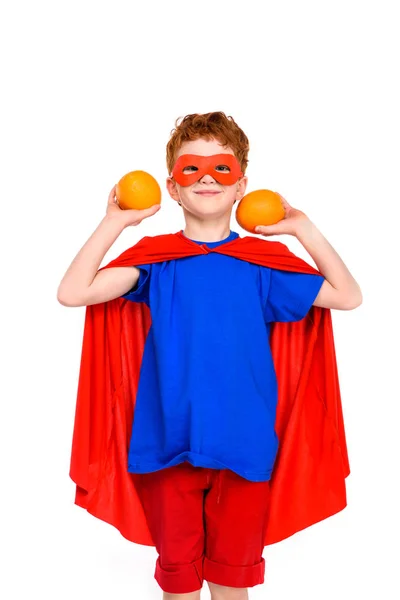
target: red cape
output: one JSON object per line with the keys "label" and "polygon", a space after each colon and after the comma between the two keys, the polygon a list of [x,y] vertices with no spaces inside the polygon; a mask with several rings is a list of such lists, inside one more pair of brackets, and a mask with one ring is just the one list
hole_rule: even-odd
{"label": "red cape", "polygon": [[[265,545],[275,543],[342,510],[347,505],[345,479],[350,474],[343,418],[330,310],[313,306],[305,318],[298,322],[272,324],[270,342],[278,383],[278,402],[275,428],[280,444],[272,476],[268,523]],[[88,306],[86,310],[72,447],[70,476],[76,484],[75,503],[96,517],[116,527],[125,538],[139,544],[155,546],[135,486],[136,474],[127,472],[127,458],[131,434],[139,374],[146,337],[151,324],[150,311],[146,304],[119,298],[107,302]],[[214,252],[271,268],[306,273],[320,273],[288,250],[282,243],[248,236],[231,241],[212,249],[195,243],[179,233],[145,237],[103,268],[154,263]]]}

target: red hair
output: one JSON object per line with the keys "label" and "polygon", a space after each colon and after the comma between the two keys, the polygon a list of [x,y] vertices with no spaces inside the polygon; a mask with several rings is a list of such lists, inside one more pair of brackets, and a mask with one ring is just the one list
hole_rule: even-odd
{"label": "red hair", "polygon": [[248,163],[249,141],[247,137],[231,116],[227,116],[222,112],[213,112],[204,114],[191,114],[177,119],[175,123],[175,128],[171,132],[171,136],[166,148],[166,158],[168,173],[171,174],[176,158],[177,153],[183,143],[201,138],[208,139],[215,139],[222,145],[232,149],[241,166],[241,169],[244,175]]}

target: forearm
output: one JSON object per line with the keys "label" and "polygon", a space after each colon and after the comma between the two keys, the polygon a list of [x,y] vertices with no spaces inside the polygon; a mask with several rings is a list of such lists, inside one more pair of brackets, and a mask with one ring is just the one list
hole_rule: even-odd
{"label": "forearm", "polygon": [[93,233],[78,253],[67,270],[58,288],[57,296],[59,300],[78,295],[84,291],[92,284],[102,260],[109,249],[118,237],[124,228],[120,220],[105,216]]}
{"label": "forearm", "polygon": [[301,226],[297,228],[296,235],[297,238],[313,259],[318,269],[324,277],[335,289],[352,298],[362,300],[362,294],[358,284],[338,254],[328,241],[314,224],[309,219],[305,219]]}

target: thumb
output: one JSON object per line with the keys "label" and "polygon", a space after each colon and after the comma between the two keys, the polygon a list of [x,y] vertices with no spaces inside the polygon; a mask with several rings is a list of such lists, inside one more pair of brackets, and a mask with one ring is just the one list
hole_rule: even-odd
{"label": "thumb", "polygon": [[278,225],[274,224],[274,225],[263,226],[259,226],[255,227],[255,232],[267,235],[271,235],[279,233],[280,229]]}
{"label": "thumb", "polygon": [[149,216],[157,212],[161,207],[160,203],[156,205],[153,205],[150,207],[141,211],[142,212],[144,216]]}

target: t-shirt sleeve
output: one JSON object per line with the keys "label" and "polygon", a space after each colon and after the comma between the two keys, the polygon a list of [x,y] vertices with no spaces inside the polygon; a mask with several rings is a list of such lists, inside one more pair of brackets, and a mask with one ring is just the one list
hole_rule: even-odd
{"label": "t-shirt sleeve", "polygon": [[146,265],[136,265],[140,270],[139,278],[135,286],[121,297],[133,302],[143,302],[149,305],[150,282],[151,276],[151,263]]}
{"label": "t-shirt sleeve", "polygon": [[261,267],[261,274],[264,305],[264,317],[266,322],[285,322],[298,321],[304,318],[310,309],[325,279],[321,274],[308,274],[267,268]]}

